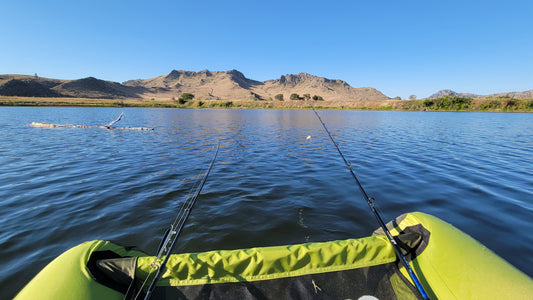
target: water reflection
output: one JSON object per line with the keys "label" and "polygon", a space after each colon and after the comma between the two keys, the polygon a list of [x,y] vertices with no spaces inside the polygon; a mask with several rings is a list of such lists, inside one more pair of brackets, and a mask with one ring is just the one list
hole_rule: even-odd
{"label": "water reflection", "polygon": [[[261,246],[362,237],[371,233],[378,226],[347,170],[312,111],[298,110],[206,110],[58,108],[0,108],[0,202],[2,206],[0,213],[0,281],[3,287],[0,298],[11,298],[21,286],[51,259],[72,246],[92,239],[109,239],[128,245],[136,245],[152,254],[196,178],[204,172],[212,155],[212,146],[220,141],[221,147],[218,159],[201,196],[180,238],[176,252]],[[533,264],[533,225],[530,221],[533,210],[533,186],[531,154],[533,150],[533,120],[526,114],[438,113],[349,111],[318,111],[351,163],[366,190],[375,197],[385,219],[391,219],[406,211],[422,211],[437,215],[470,234],[532,276]],[[125,115],[120,126],[147,126],[157,128],[151,132],[72,128],[34,128],[23,125],[35,122],[93,125],[100,125],[114,119],[123,110]]]}

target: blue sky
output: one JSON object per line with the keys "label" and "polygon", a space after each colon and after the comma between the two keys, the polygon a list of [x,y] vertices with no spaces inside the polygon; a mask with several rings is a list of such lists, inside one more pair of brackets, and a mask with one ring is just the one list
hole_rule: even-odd
{"label": "blue sky", "polygon": [[442,89],[485,94],[533,89],[533,1],[384,1],[312,1],[159,1],[115,1],[111,0],[71,1],[11,1],[0,1],[0,74],[25,74],[64,79],[76,79],[90,76],[120,82],[131,79],[156,77],[174,69],[224,71],[236,68],[249,78],[259,80],[275,79],[282,75],[304,72],[333,79],[341,79],[356,87],[371,86],[391,97],[415,95],[422,98]]}

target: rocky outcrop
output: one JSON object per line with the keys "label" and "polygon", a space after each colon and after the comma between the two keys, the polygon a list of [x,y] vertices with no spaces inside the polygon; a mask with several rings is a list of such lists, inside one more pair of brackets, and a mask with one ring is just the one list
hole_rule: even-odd
{"label": "rocky outcrop", "polygon": [[282,75],[279,79],[273,80],[272,79],[271,84],[290,85],[294,86],[303,82],[307,82],[317,84],[328,84],[348,86],[348,85],[345,81],[334,79],[336,80],[326,79],[328,78],[314,76],[307,73],[299,73],[295,75],[290,74],[286,75]]}

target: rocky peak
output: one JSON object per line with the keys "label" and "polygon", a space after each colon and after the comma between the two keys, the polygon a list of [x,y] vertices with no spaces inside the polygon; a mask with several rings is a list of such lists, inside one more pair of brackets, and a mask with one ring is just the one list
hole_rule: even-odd
{"label": "rocky peak", "polygon": [[246,78],[243,73],[234,69],[231,70],[226,72],[226,74],[230,75],[233,80],[238,81],[245,81],[246,79]]}
{"label": "rocky peak", "polygon": [[178,70],[172,70],[171,72],[167,74],[164,78],[169,80],[173,80],[178,79],[181,77],[188,77],[195,76],[197,72],[192,71]]}
{"label": "rocky peak", "polygon": [[175,80],[180,78],[181,77],[198,77],[196,76],[205,77],[209,77],[213,75],[210,71],[206,69],[207,70],[197,71],[193,71],[177,70],[173,70],[164,77],[166,79],[171,80]]}
{"label": "rocky peak", "polygon": [[296,85],[303,82],[324,83],[336,84],[345,86],[349,86],[345,81],[341,80],[333,79],[329,79],[322,77],[315,76],[307,73],[303,73],[293,74],[282,75],[280,78],[274,81],[275,83],[282,84]]}
{"label": "rocky peak", "polygon": [[198,72],[200,75],[205,75],[203,76],[209,77],[213,75],[211,71],[210,73],[210,71],[206,69]]}

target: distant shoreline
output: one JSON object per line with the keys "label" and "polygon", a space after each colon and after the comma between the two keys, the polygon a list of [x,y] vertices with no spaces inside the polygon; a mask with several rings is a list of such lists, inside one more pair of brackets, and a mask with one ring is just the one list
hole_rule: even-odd
{"label": "distant shoreline", "polygon": [[[84,107],[128,107],[151,108],[222,108],[293,109],[309,109],[312,105],[318,109],[374,110],[395,111],[455,111],[478,112],[533,112],[533,98],[499,98],[479,99],[446,97],[435,99],[407,100],[364,100],[342,101],[302,101],[296,100],[274,101],[266,101],[262,100],[248,101],[237,100],[233,101],[215,100],[192,100],[183,104],[171,99],[109,99],[75,98],[59,97],[61,98],[0,96],[0,106],[37,106]],[[469,100],[465,103],[461,102],[465,99]]]}

